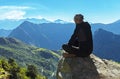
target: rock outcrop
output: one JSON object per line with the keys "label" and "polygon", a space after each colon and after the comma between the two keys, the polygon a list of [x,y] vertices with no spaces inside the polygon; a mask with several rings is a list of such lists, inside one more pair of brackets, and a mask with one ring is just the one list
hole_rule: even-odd
{"label": "rock outcrop", "polygon": [[98,57],[92,54],[91,53],[90,57],[83,58],[77,57],[79,58],[64,58],[62,57],[59,62],[57,72],[57,79],[120,79],[120,64],[119,64],[115,62],[103,59],[101,59]]}

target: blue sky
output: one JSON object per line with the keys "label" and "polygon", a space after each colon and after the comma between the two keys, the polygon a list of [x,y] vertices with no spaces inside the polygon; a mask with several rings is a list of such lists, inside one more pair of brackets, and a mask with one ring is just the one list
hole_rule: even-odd
{"label": "blue sky", "polygon": [[31,18],[45,18],[52,21],[56,19],[60,19],[68,21],[72,21],[75,14],[80,13],[84,15],[85,17],[85,21],[91,22],[94,23],[110,23],[120,19],[120,0],[0,0],[0,19],[14,19]]}

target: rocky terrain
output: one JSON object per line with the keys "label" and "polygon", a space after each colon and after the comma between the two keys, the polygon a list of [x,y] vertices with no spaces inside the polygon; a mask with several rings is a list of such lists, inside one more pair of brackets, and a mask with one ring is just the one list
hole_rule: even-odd
{"label": "rocky terrain", "polygon": [[58,65],[57,78],[58,79],[120,79],[120,64],[117,63],[113,61],[102,59],[92,54],[90,57],[82,58],[61,58]]}

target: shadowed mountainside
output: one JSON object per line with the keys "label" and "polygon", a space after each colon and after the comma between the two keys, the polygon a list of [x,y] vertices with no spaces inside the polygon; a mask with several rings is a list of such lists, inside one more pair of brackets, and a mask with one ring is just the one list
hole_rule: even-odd
{"label": "shadowed mountainside", "polygon": [[100,29],[96,31],[94,37],[94,53],[98,56],[104,58],[109,59],[120,62],[120,35],[115,34],[111,32],[101,29]]}

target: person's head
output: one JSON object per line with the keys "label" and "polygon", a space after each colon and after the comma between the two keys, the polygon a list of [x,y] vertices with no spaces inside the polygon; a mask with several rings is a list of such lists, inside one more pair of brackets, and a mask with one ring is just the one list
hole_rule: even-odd
{"label": "person's head", "polygon": [[81,14],[76,14],[74,17],[74,22],[77,24],[81,24],[79,23],[83,22],[84,16]]}

